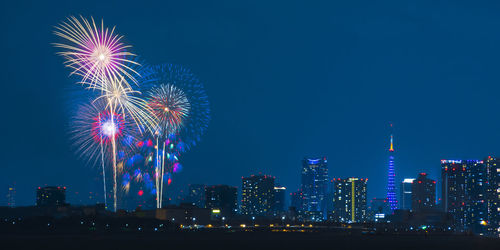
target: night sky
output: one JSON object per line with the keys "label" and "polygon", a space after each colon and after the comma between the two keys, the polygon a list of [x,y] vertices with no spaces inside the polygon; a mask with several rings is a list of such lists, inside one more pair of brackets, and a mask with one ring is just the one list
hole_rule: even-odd
{"label": "night sky", "polygon": [[179,190],[189,183],[228,184],[241,188],[241,177],[261,172],[272,175],[291,192],[299,188],[301,160],[305,156],[327,156],[331,177],[368,177],[369,198],[384,197],[389,147],[389,124],[393,122],[396,153],[396,176],[398,181],[427,171],[434,180],[440,176],[440,159],[479,159],[499,153],[500,143],[499,93],[500,89],[500,4],[492,1],[433,1],[330,1],[310,3],[293,1],[248,3],[196,1],[120,1],[103,3],[99,1],[65,1],[49,3],[42,1],[2,1],[0,7],[2,59],[0,65],[2,132],[0,185],[3,205],[8,186],[15,184],[17,191],[17,205],[32,205],[35,201],[35,187],[47,185],[68,186],[70,202],[74,201],[73,193],[101,192],[100,169],[87,166],[76,158],[68,138],[71,95],[69,91],[73,83],[51,43],[59,41],[52,33],[53,27],[70,15],[92,16],[110,26],[114,25],[141,58],[152,64],[168,62],[186,65],[203,80],[211,103],[212,119],[201,143],[181,159],[185,169],[174,177],[173,184]]}

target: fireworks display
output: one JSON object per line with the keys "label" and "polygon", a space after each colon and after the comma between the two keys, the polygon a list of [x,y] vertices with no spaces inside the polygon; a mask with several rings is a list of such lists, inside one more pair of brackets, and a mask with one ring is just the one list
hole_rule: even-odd
{"label": "fireworks display", "polygon": [[198,78],[188,69],[179,65],[169,64],[160,65],[149,67],[148,74],[144,76],[144,80],[145,84],[141,85],[147,94],[147,98],[148,104],[158,121],[158,127],[151,136],[152,140],[155,142],[156,156],[155,160],[156,164],[152,174],[155,178],[157,208],[161,208],[164,188],[164,184],[170,185],[173,173],[181,172],[182,166],[179,161],[181,154],[197,143],[208,125],[210,112],[209,108],[208,99]]}
{"label": "fireworks display", "polygon": [[[161,85],[151,90],[149,94],[150,98],[148,103],[154,115],[158,118],[159,132],[167,135],[176,133],[182,126],[185,119],[189,116],[190,104],[184,92],[180,89],[171,84],[166,85]],[[165,131],[163,133],[159,131]]]}
{"label": "fireworks display", "polygon": [[[113,210],[116,211],[119,203],[124,204],[132,199],[128,196],[135,195],[145,201],[150,197],[155,196],[157,209],[162,207],[164,183],[168,186],[172,181],[172,174],[180,172],[183,167],[180,162],[180,155],[197,143],[208,126],[210,110],[207,97],[199,80],[189,69],[177,65],[167,64],[151,67],[143,66],[137,62],[135,55],[128,50],[132,47],[121,42],[123,37],[115,33],[115,28],[110,29],[104,26],[103,20],[98,24],[92,19],[71,17],[55,28],[54,34],[65,41],[52,44],[60,50],[57,54],[63,57],[65,66],[72,70],[70,75],[80,76],[77,82],[88,90],[90,98],[82,103],[72,117],[71,138],[74,142],[77,154],[92,165],[101,164],[103,179],[104,201],[107,208],[108,190],[113,190],[109,196],[113,198]],[[112,188],[107,188],[108,176],[112,176]],[[141,87],[143,91],[133,89]]]}
{"label": "fireworks display", "polygon": [[[166,86],[171,85],[175,86],[177,90],[181,90],[189,103],[189,112],[183,121],[181,127],[177,129],[176,134],[182,139],[184,146],[188,149],[195,146],[207,129],[210,118],[210,111],[208,99],[203,86],[197,76],[192,73],[190,69],[179,65],[171,64],[161,64],[163,65],[151,66],[150,75],[146,77],[148,84],[144,84],[144,88],[150,85],[157,86]],[[154,92],[150,90],[149,93]]]}
{"label": "fireworks display", "polygon": [[122,36],[115,34],[115,28],[109,29],[104,27],[104,23],[102,20],[99,28],[92,17],[90,22],[81,16],[80,21],[75,17],[69,17],[66,21],[55,27],[54,34],[66,40],[69,43],[54,43],[54,46],[63,49],[58,54],[65,58],[65,65],[73,70],[71,74],[77,74],[82,76],[82,82],[90,82],[89,87],[94,87],[98,83],[103,83],[102,78],[124,78],[136,82],[134,75],[139,75],[130,65],[139,64],[133,60],[135,55],[127,51],[131,46],[121,43]]}

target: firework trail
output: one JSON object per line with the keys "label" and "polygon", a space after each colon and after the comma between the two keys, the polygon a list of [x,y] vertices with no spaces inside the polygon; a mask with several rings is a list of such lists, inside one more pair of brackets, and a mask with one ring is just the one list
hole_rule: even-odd
{"label": "firework trail", "polygon": [[161,209],[163,188],[163,179],[165,171],[165,149],[167,137],[172,134],[174,134],[182,127],[184,120],[189,116],[190,104],[184,92],[180,89],[171,84],[163,84],[149,91],[149,100],[148,104],[158,121],[158,126],[155,132],[156,140],[156,162],[158,162],[155,173],[156,184],[158,192],[157,193],[157,207]]}
{"label": "firework trail", "polygon": [[205,92],[203,85],[196,75],[193,74],[190,69],[179,65],[171,64],[160,64],[162,65],[150,66],[150,73],[146,76],[144,76],[144,82],[140,85],[144,88],[149,89],[149,91],[142,91],[148,95],[147,100],[150,104],[152,90],[163,85],[170,85],[181,91],[189,103],[189,108],[187,116],[182,121],[182,126],[175,131],[175,132],[182,140],[187,150],[194,146],[200,141],[201,137],[206,131],[210,118],[210,111],[208,98]]}
{"label": "firework trail", "polygon": [[[157,207],[161,209],[163,196],[163,186],[165,173],[165,165],[168,160],[168,172],[179,171],[181,166],[178,160],[180,153],[193,146],[199,141],[201,136],[205,131],[209,121],[209,103],[202,84],[196,76],[188,69],[178,65],[166,64],[150,67],[150,73],[144,78],[148,83],[142,85],[151,88],[147,91],[148,97],[148,104],[152,111],[158,122],[158,126],[153,136],[156,142],[156,160],[157,164],[155,170],[157,193]],[[168,178],[168,185],[172,179]]]}
{"label": "firework trail", "polygon": [[126,121],[122,115],[110,112],[106,107],[106,102],[102,101],[95,101],[82,104],[78,107],[77,111],[71,119],[71,127],[70,136],[74,144],[76,151],[80,158],[85,158],[90,165],[95,165],[100,160],[103,176],[103,181],[105,204],[107,207],[106,173],[105,166],[106,162],[112,161],[110,154],[113,150],[112,141],[118,142],[120,152],[126,152],[131,150],[134,145],[131,141],[135,135],[135,126],[129,122]]}
{"label": "firework trail", "polygon": [[[110,128],[116,127],[115,116],[123,119],[127,116],[131,117],[139,130],[145,130],[156,125],[146,104],[142,99],[136,96],[139,92],[133,90],[128,81],[137,82],[134,75],[139,75],[132,65],[140,65],[132,59],[135,55],[126,50],[131,47],[120,42],[122,37],[114,33],[114,29],[105,28],[102,20],[99,28],[92,17],[90,21],[82,17],[80,22],[76,17],[70,17],[56,28],[54,34],[66,40],[68,44],[55,43],[54,46],[63,50],[57,53],[65,59],[65,65],[73,70],[71,74],[82,76],[80,83],[88,88],[101,93],[93,102],[104,100],[110,117]],[[110,136],[111,146],[114,184],[113,186],[114,212],[117,208],[117,145],[115,136]]]}

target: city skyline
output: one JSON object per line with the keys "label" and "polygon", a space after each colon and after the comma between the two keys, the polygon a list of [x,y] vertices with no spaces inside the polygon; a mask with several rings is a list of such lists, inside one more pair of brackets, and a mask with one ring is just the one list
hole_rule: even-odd
{"label": "city skyline", "polygon": [[[291,3],[287,5],[257,3],[253,6],[231,3],[191,5],[184,3],[165,3],[152,11],[146,6],[139,6],[132,12],[124,6],[100,5],[85,3],[43,5],[35,2],[28,6],[13,2],[8,4],[2,21],[9,21],[7,39],[0,42],[3,47],[12,48],[22,45],[22,50],[6,50],[7,61],[3,61],[1,81],[5,83],[7,92],[25,94],[22,102],[12,94],[2,100],[6,118],[17,123],[2,123],[3,131],[9,131],[1,148],[3,174],[0,179],[4,193],[15,181],[16,205],[30,205],[34,199],[33,188],[46,185],[71,186],[71,193],[102,193],[98,168],[89,166],[78,160],[67,137],[67,113],[71,112],[68,71],[60,66],[61,60],[54,56],[52,28],[70,14],[81,13],[116,25],[137,52],[153,62],[169,61],[188,66],[203,80],[212,103],[213,119],[199,146],[183,158],[183,171],[176,175],[173,181],[174,188],[186,187],[188,183],[225,184],[239,187],[240,177],[260,172],[274,176],[291,192],[300,188],[300,178],[297,174],[303,157],[323,155],[329,159],[329,178],[368,177],[368,199],[385,197],[387,128],[389,122],[394,123],[398,144],[396,159],[396,185],[405,178],[415,178],[415,173],[426,172],[431,179],[440,179],[440,159],[482,159],[489,155],[498,155],[500,135],[495,132],[500,123],[494,116],[486,122],[475,121],[491,116],[500,104],[493,94],[498,90],[497,62],[490,57],[499,51],[494,45],[500,38],[495,32],[496,7],[484,8],[471,2],[438,7],[425,3],[411,5],[395,2],[378,5],[366,2],[362,7],[352,3],[329,3],[319,7],[306,3]],[[18,20],[19,12],[25,13],[29,18]],[[460,117],[476,117],[455,122]],[[471,98],[471,102],[452,101]],[[448,13],[435,16],[433,11]],[[29,25],[34,32],[24,32]],[[157,37],[153,40],[149,38],[153,32]]]}

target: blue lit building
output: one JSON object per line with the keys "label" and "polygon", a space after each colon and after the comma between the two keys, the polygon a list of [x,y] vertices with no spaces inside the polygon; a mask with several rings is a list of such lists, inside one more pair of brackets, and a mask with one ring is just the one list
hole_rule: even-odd
{"label": "blue lit building", "polygon": [[303,195],[304,201],[301,211],[306,220],[319,221],[326,219],[327,213],[327,203],[326,203],[328,187],[328,169],[326,156],[321,158],[307,158],[303,159],[301,181],[301,190]]}

